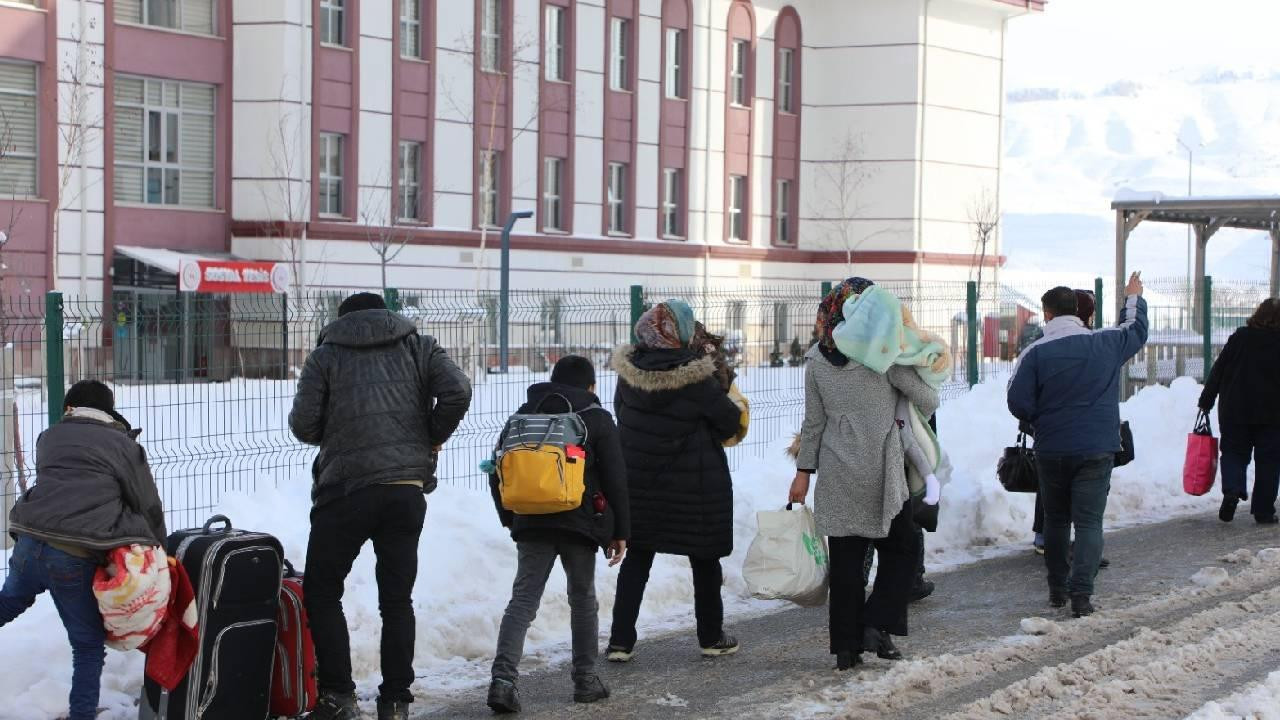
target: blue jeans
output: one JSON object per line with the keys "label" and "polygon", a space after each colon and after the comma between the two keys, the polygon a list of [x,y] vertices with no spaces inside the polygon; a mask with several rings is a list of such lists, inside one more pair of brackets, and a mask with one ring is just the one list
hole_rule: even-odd
{"label": "blue jeans", "polygon": [[[1103,548],[1103,517],[1106,507],[1115,453],[1097,455],[1037,456],[1041,497],[1045,514],[1045,559],[1050,590],[1064,590],[1073,595],[1092,595]],[[1075,528],[1074,553],[1071,547],[1071,528]]]}
{"label": "blue jeans", "polygon": [[10,559],[8,576],[0,593],[0,626],[9,623],[30,607],[41,593],[48,591],[51,595],[67,633],[73,651],[73,679],[69,698],[70,710],[69,720],[94,720],[97,714],[101,677],[105,661],[105,631],[92,586],[97,565],[92,561],[67,554],[33,538],[20,536]]}

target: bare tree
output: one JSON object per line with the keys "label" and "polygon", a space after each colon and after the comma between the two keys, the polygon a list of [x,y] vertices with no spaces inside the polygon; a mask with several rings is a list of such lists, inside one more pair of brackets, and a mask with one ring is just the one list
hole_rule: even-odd
{"label": "bare tree", "polygon": [[268,223],[268,227],[272,227],[278,249],[289,265],[292,281],[291,295],[300,298],[307,281],[303,265],[304,255],[302,231],[309,209],[308,182],[300,176],[304,167],[301,159],[305,149],[302,140],[302,112],[296,114],[282,113],[270,138],[268,154],[272,181],[261,186],[262,198],[272,220],[283,218],[282,223]]}
{"label": "bare tree", "polygon": [[974,232],[975,248],[974,253],[978,297],[982,295],[983,275],[992,240],[1001,219],[997,200],[988,188],[983,188],[971,201],[968,211],[968,218]]}
{"label": "bare tree", "polygon": [[[86,38],[86,30],[97,30],[97,19],[91,17],[72,22],[70,35],[78,50],[72,58],[62,63],[58,94],[59,112],[58,132],[65,155],[59,165],[57,192],[57,208],[61,211],[85,201],[85,195],[98,180],[90,181],[82,172],[90,152],[102,142],[103,118],[100,105],[95,102],[90,91],[92,87],[104,88],[104,69],[100,47],[93,46]],[[51,232],[57,243],[60,236],[60,212],[54,212]],[[72,188],[72,180],[80,176],[78,187]],[[79,242],[88,242],[84,237]]]}
{"label": "bare tree", "polygon": [[387,269],[389,264],[395,261],[406,246],[410,235],[410,229],[397,223],[402,209],[398,193],[388,193],[385,197],[390,197],[389,210],[387,201],[380,201],[374,204],[362,203],[360,214],[361,225],[365,228],[367,240],[371,248],[379,258],[381,277],[381,289],[385,295],[387,288]]}
{"label": "bare tree", "polygon": [[869,239],[894,231],[884,230],[858,237],[856,222],[866,209],[862,191],[873,178],[876,170],[865,161],[862,137],[847,131],[844,136],[833,141],[832,159],[817,163],[818,201],[814,208],[814,215],[825,228],[826,235],[845,252],[847,272],[852,272],[854,254],[859,247]]}

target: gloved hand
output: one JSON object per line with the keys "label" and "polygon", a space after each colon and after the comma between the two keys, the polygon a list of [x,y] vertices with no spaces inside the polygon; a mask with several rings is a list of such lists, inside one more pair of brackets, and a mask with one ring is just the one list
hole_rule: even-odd
{"label": "gloved hand", "polygon": [[925,494],[923,502],[927,505],[935,505],[939,503],[941,489],[939,481],[935,475],[931,473],[925,479]]}

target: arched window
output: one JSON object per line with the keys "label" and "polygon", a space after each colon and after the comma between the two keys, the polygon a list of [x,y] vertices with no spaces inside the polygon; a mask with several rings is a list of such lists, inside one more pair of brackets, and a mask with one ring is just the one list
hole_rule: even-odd
{"label": "arched window", "polygon": [[756,39],[754,11],[749,0],[734,0],[728,12],[726,41],[725,112],[725,210],[724,237],[727,242],[739,244],[750,244],[752,219],[751,202],[751,151],[752,145]]}
{"label": "arched window", "polygon": [[775,49],[775,62],[773,142],[772,163],[773,167],[771,241],[774,246],[793,247],[798,244],[798,224],[802,98],[801,91],[802,36],[799,15],[793,7],[787,5],[779,15],[774,29]]}

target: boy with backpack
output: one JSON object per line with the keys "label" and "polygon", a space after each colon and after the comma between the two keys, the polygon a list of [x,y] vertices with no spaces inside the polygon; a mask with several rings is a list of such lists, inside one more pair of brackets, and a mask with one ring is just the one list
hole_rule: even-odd
{"label": "boy with backpack", "polygon": [[630,531],[626,475],[618,432],[610,413],[602,408],[595,392],[595,369],[587,357],[567,356],[556,362],[549,381],[528,387],[527,401],[509,421],[501,434],[490,478],[491,489],[502,525],[510,529],[518,549],[518,565],[511,598],[501,624],[487,703],[495,713],[519,713],[520,703],[516,682],[526,634],[536,615],[548,577],[558,557],[566,573],[572,630],[574,701],[589,704],[609,697],[609,692],[594,671],[598,656],[598,610],[594,586],[597,548],[603,547],[611,567],[621,563]]}

